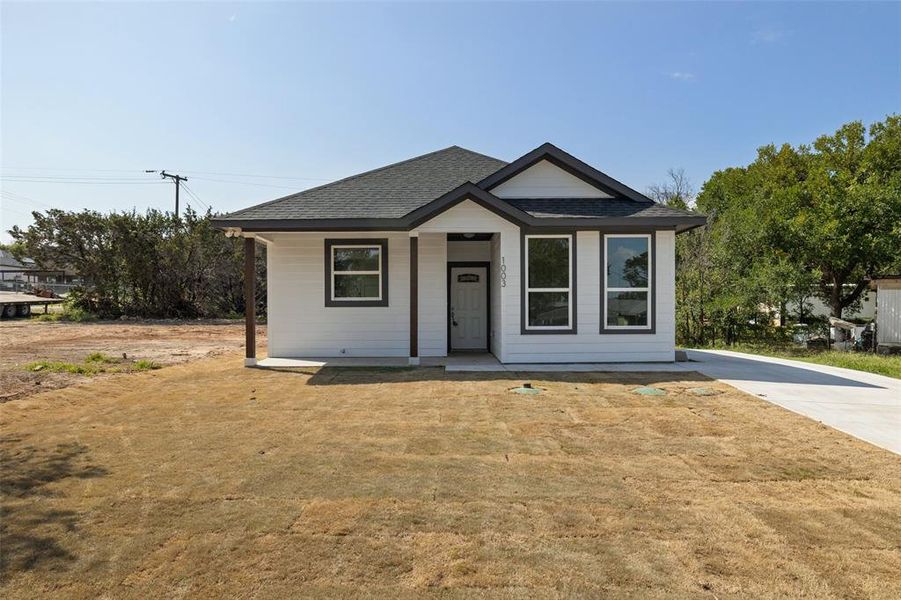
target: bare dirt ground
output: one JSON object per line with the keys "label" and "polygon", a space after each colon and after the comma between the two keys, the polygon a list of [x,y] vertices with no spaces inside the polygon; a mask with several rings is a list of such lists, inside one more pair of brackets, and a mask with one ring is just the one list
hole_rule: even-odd
{"label": "bare dirt ground", "polygon": [[[162,367],[238,350],[244,346],[244,324],[236,321],[121,321],[86,323],[44,322],[17,319],[0,321],[0,403],[51,389],[56,389],[84,381],[88,376],[65,372],[33,371],[26,368],[31,363],[44,360],[80,364],[92,353],[99,352],[118,358],[125,353],[129,360],[150,360]],[[258,343],[265,345],[265,326],[260,326],[258,333]],[[106,377],[107,373],[90,377]]]}
{"label": "bare dirt ground", "polygon": [[[307,374],[241,368],[239,353],[137,374],[114,376],[9,402],[0,407],[3,509],[0,592],[5,598],[64,597],[447,597],[522,598],[587,597],[730,597],[901,598],[901,458],[716,382],[679,374],[529,374],[540,395],[522,395],[509,391],[525,380],[518,374],[447,374],[441,369],[395,370],[329,369]],[[649,383],[667,394],[642,396],[632,390]],[[697,387],[711,388],[713,395],[698,395]]]}

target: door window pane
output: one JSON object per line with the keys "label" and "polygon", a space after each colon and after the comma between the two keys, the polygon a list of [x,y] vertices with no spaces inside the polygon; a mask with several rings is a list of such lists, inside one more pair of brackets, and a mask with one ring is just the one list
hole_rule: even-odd
{"label": "door window pane", "polygon": [[607,288],[648,288],[649,257],[648,237],[612,237],[607,239]]}
{"label": "door window pane", "polygon": [[528,288],[569,288],[569,238],[528,238]]}
{"label": "door window pane", "polygon": [[569,325],[569,292],[528,292],[528,326],[561,326],[565,327]]}
{"label": "door window pane", "polygon": [[607,325],[615,327],[630,326],[648,326],[648,291],[634,292],[620,292],[607,292]]}

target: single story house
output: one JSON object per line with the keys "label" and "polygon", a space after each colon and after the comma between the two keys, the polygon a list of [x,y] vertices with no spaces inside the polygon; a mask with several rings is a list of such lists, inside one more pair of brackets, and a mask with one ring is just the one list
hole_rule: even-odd
{"label": "single story house", "polygon": [[[265,244],[267,252],[268,348],[269,357],[409,357],[409,364],[420,364],[420,357],[444,357],[453,352],[490,352],[502,363],[568,363],[673,361],[675,340],[675,235],[706,223],[704,215],[663,206],[547,142],[510,163],[454,146],[225,215],[213,221],[229,235],[245,237],[247,298],[254,297],[253,264],[256,241]],[[252,302],[248,302],[247,365],[256,365]]]}

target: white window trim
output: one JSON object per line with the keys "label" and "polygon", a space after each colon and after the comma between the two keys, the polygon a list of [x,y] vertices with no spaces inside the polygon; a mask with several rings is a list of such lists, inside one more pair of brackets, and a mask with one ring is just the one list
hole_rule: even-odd
{"label": "white window trim", "polygon": [[[605,234],[603,238],[604,250],[604,263],[601,267],[603,271],[603,329],[608,330],[652,330],[652,311],[651,292],[653,284],[653,253],[652,234]],[[609,249],[608,242],[610,238],[643,238],[647,239],[648,259],[648,285],[644,287],[625,288],[621,287],[608,287],[608,261]],[[647,324],[643,326],[625,325],[608,325],[608,292],[647,292]]]}
{"label": "white window trim", "polygon": [[[333,244],[331,247],[331,291],[330,295],[332,301],[343,302],[360,302],[365,301],[369,302],[382,300],[382,246],[375,244]],[[336,250],[350,248],[376,249],[378,252],[378,270],[364,271],[337,271],[335,268],[335,262]],[[335,276],[347,276],[348,275],[378,275],[378,288],[379,292],[377,296],[363,297],[336,297],[335,292]]]}
{"label": "white window trim", "polygon": [[[524,314],[525,331],[568,331],[573,330],[573,234],[536,234],[534,235],[524,235],[524,242],[525,246],[524,257],[525,266],[524,273],[525,279],[523,283],[525,287]],[[569,288],[533,288],[529,286],[529,240],[542,238],[561,239],[568,239],[568,248]],[[529,292],[568,292],[568,323],[564,326],[533,326],[529,324]]]}

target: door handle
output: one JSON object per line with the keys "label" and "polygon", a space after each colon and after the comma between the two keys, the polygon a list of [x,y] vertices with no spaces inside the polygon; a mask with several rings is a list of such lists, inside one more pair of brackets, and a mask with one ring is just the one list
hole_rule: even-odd
{"label": "door handle", "polygon": [[453,308],[451,308],[451,315],[450,315],[452,326],[456,327],[458,324],[455,319],[455,313]]}

